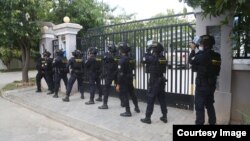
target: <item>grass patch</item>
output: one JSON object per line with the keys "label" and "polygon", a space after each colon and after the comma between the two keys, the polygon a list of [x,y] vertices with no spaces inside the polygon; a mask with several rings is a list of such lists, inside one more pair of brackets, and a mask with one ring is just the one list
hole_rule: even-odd
{"label": "grass patch", "polygon": [[29,87],[30,86],[34,86],[35,84],[35,78],[30,78],[28,83],[24,83],[21,81],[13,81],[13,82],[6,85],[2,88],[3,91],[7,91],[16,89],[21,88]]}
{"label": "grass patch", "polygon": [[246,114],[243,114],[244,120],[244,124],[250,125],[250,115]]}

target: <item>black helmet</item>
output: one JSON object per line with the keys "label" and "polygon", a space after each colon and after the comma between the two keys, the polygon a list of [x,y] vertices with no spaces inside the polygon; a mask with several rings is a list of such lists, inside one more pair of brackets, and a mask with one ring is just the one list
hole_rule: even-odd
{"label": "black helmet", "polygon": [[213,36],[207,35],[203,35],[201,36],[200,37],[200,44],[201,44],[205,47],[207,47],[212,48],[215,43],[215,40]]}
{"label": "black helmet", "polygon": [[164,52],[164,49],[161,43],[157,42],[153,40],[149,40],[147,43],[147,50],[152,52],[153,53],[160,54],[163,50]]}
{"label": "black helmet", "polygon": [[63,50],[61,49],[57,49],[55,52],[57,56],[63,56],[64,54]]}
{"label": "black helmet", "polygon": [[95,56],[98,52],[98,51],[96,47],[90,47],[89,49],[88,47],[88,53],[90,54],[94,54]]}
{"label": "black helmet", "polygon": [[127,42],[120,42],[119,44],[118,42],[118,46],[119,50],[123,53],[127,53],[130,52],[131,48],[129,46]]}
{"label": "black helmet", "polygon": [[46,49],[43,53],[44,58],[45,56],[50,57],[51,55],[52,54],[48,51]]}
{"label": "black helmet", "polygon": [[116,48],[115,44],[113,42],[112,44],[108,44],[108,51],[112,53],[115,53],[117,51]]}
{"label": "black helmet", "polygon": [[72,55],[75,57],[82,57],[82,52],[80,50],[76,50],[72,52]]}

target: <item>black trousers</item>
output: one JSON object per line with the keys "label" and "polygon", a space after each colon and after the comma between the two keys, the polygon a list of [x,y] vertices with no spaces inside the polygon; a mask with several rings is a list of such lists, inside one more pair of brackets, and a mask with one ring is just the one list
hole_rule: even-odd
{"label": "black trousers", "polygon": [[134,87],[132,82],[130,82],[128,83],[120,84],[120,97],[122,104],[123,105],[127,108],[130,108],[129,103],[129,98],[131,98],[133,103],[135,107],[138,107],[138,100],[135,94]]}
{"label": "black trousers", "polygon": [[216,123],[216,115],[214,105],[214,93],[216,88],[215,83],[216,85],[216,78],[212,83],[208,83],[208,82],[209,81],[200,79],[200,80],[196,78],[196,82],[195,99],[195,103],[196,117],[195,124],[199,125],[203,125],[205,121],[205,108],[207,109],[208,119],[208,123],[212,125]]}
{"label": "black trousers", "polygon": [[47,81],[48,87],[48,88],[50,91],[54,91],[54,83],[53,76],[53,72],[45,72],[45,77]]}
{"label": "black trousers", "polygon": [[70,96],[70,95],[73,85],[77,79],[77,81],[79,90],[82,95],[84,93],[83,82],[83,77],[80,73],[79,75],[75,73],[72,73],[69,79],[67,86],[66,95],[69,96]]}
{"label": "black trousers", "polygon": [[94,100],[96,87],[97,87],[99,93],[99,97],[102,97],[101,81],[101,80],[98,76],[92,75],[90,76],[89,77],[89,83],[90,87],[89,85],[90,89],[90,100]]}
{"label": "black trousers", "polygon": [[67,88],[67,84],[68,80],[67,75],[66,73],[55,73],[54,76],[54,80],[55,90],[55,94],[58,94],[59,89],[61,80],[62,78],[65,85],[65,88]]}
{"label": "black trousers", "polygon": [[110,90],[113,79],[111,78],[106,78],[105,81],[104,89],[105,87],[104,92],[104,104],[107,104]]}
{"label": "black trousers", "polygon": [[[38,72],[36,76],[36,80],[37,90],[41,90],[41,79],[44,78],[47,85],[48,85],[48,81],[47,80],[45,75],[46,74],[42,72]],[[49,87],[50,86],[48,86],[48,87]]]}
{"label": "black trousers", "polygon": [[165,92],[165,82],[162,82],[158,80],[161,78],[157,78],[159,79],[156,79],[155,83],[151,83],[151,86],[149,86],[147,94],[147,104],[146,113],[146,117],[150,118],[153,112],[155,100],[157,98],[160,104],[162,115],[165,116],[167,115],[167,105],[165,95],[166,97]]}

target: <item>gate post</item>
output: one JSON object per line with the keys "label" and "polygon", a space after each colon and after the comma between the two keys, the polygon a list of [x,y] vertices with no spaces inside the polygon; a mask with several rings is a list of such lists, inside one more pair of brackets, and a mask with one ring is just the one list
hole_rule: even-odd
{"label": "gate post", "polygon": [[[215,36],[216,42],[215,46],[214,47],[215,51],[218,51],[221,55],[222,62],[221,67],[220,76],[218,77],[217,88],[215,94],[215,107],[217,119],[217,123],[220,124],[229,124],[230,120],[231,104],[231,99],[232,95],[231,90],[231,85],[232,63],[232,57],[231,53],[232,45],[232,41],[230,38],[230,32],[232,31],[233,23],[233,16],[227,14],[215,17],[211,17],[211,18],[208,16],[204,18],[201,11],[199,10],[194,12],[196,12],[196,34],[199,36],[205,34],[209,34]],[[229,23],[224,25],[221,24],[221,21],[225,20],[226,16],[229,20]]]}
{"label": "gate post", "polygon": [[44,50],[45,49],[51,53],[52,54],[53,54],[52,43],[51,45],[52,40],[56,39],[55,38],[54,33],[52,29],[53,24],[51,23],[44,23],[44,26],[42,28],[42,35],[39,46],[39,50],[40,54],[42,54]]}
{"label": "gate post", "polygon": [[72,52],[76,49],[76,35],[81,28],[82,30],[82,26],[78,24],[74,23],[69,23],[69,21],[65,21],[65,23],[59,24],[54,26],[53,28],[54,32],[58,39],[59,43],[59,49],[63,49],[65,51],[65,55],[69,60],[72,56]]}

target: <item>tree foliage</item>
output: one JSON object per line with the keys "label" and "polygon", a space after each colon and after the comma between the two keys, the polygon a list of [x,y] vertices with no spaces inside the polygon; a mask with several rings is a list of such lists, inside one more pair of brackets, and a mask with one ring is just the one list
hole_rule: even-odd
{"label": "tree foliage", "polygon": [[83,26],[83,28],[78,35],[79,36],[83,36],[87,29],[101,25],[103,25],[104,18],[103,14],[105,10],[106,11],[110,9],[108,8],[104,9],[100,3],[98,3],[94,0],[73,0],[69,1],[65,0],[58,0],[56,1],[52,1],[52,9],[50,9],[50,12],[47,21],[51,21],[55,24],[59,24],[63,22],[63,18],[67,15],[70,19],[70,22],[75,23],[77,23]]}
{"label": "tree foliage", "polygon": [[22,78],[23,82],[27,82],[28,80],[28,70],[29,66],[30,52],[31,48],[37,48],[40,37],[40,29],[37,23],[42,19],[45,19],[46,15],[46,12],[49,8],[46,3],[49,1],[45,0],[1,0],[0,3],[1,7],[0,16],[1,19],[0,24],[0,40],[1,38],[0,45],[2,47],[7,47],[12,46],[16,48],[21,51],[22,57]]}
{"label": "tree foliage", "polygon": [[[194,8],[198,7],[200,6],[203,11],[204,16],[218,16],[224,14],[226,13],[224,12],[228,12],[235,17],[234,22],[233,32],[232,36],[235,42],[235,48],[239,50],[243,45],[245,52],[244,56],[247,56],[247,52],[250,52],[250,44],[249,40],[250,36],[250,25],[249,27],[250,19],[250,1],[248,0],[179,0],[185,2],[190,6]],[[227,17],[224,22],[225,23],[229,22],[228,21]]]}

